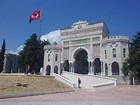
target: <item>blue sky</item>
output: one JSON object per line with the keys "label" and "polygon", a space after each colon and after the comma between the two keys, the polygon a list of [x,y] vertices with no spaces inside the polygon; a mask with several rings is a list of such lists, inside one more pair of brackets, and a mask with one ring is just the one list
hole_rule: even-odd
{"label": "blue sky", "polygon": [[34,20],[30,25],[29,22],[29,17],[33,11],[37,10],[42,9],[42,22],[41,35],[46,35],[50,33],[55,32],[57,30],[70,27],[73,23],[79,21],[86,20],[90,23],[98,22],[103,20],[106,24],[110,32],[111,37],[112,36],[117,35],[124,35],[129,36],[130,39],[132,39],[132,36],[136,34],[140,29],[140,0],[0,0],[0,47],[2,44],[3,39],[5,39],[6,43],[6,50],[9,51],[16,51],[19,46],[24,45],[25,41],[25,40],[29,39],[32,34],[35,33],[39,34],[39,31],[40,21]]}

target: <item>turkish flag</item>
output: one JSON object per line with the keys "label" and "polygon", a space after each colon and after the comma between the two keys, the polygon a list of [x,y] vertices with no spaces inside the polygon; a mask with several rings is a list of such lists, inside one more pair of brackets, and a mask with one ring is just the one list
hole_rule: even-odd
{"label": "turkish flag", "polygon": [[34,11],[30,16],[29,18],[29,22],[30,24],[32,20],[40,20],[41,18],[41,12],[43,11],[40,10],[36,10],[38,11]]}

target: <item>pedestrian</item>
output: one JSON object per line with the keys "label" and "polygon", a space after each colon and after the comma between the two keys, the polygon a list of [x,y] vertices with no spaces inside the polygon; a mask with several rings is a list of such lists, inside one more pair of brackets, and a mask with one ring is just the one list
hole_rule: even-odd
{"label": "pedestrian", "polygon": [[26,65],[26,72],[24,73],[28,74],[30,66],[28,65]]}
{"label": "pedestrian", "polygon": [[35,75],[35,70],[33,68],[32,73],[33,74]]}
{"label": "pedestrian", "polygon": [[63,69],[60,70],[60,75],[63,75]]}
{"label": "pedestrian", "polygon": [[41,76],[42,75],[43,69],[41,66],[40,71]]}
{"label": "pedestrian", "polygon": [[78,78],[78,86],[80,89],[81,82],[80,78]]}

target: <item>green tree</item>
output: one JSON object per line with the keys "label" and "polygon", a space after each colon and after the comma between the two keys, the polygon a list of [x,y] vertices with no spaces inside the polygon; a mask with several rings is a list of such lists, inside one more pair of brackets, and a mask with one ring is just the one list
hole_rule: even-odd
{"label": "green tree", "polygon": [[30,39],[26,40],[25,45],[23,49],[19,54],[18,60],[21,67],[25,70],[25,67],[28,63],[30,66],[30,70],[35,70],[35,72],[39,72],[40,67],[44,66],[43,65],[43,61],[44,51],[43,49],[44,45],[49,44],[50,44],[48,40],[46,41],[39,41],[41,40],[37,39],[37,35],[36,34],[32,34],[30,37]]}
{"label": "green tree", "polygon": [[133,38],[133,40],[131,44],[129,56],[128,60],[127,58],[126,60],[123,64],[122,69],[122,71],[126,77],[127,74],[129,74],[129,76],[133,78],[138,77],[140,77],[140,32],[138,32]]}
{"label": "green tree", "polygon": [[134,37],[133,39],[132,48],[137,52],[139,52],[140,50],[140,32],[138,32]]}
{"label": "green tree", "polygon": [[129,71],[128,67],[128,63],[125,61],[123,64],[122,68],[122,72],[126,77],[128,75]]}
{"label": "green tree", "polygon": [[4,63],[4,57],[6,49],[5,50],[6,43],[5,45],[5,40],[4,38],[3,42],[0,53],[0,72],[2,72]]}
{"label": "green tree", "polygon": [[129,69],[130,69],[134,76],[139,77],[140,73],[140,32],[139,32],[134,36],[132,44],[132,46],[130,51],[130,55],[128,61],[129,65]]}
{"label": "green tree", "polygon": [[38,66],[39,68],[43,67],[44,53],[44,46],[46,45],[50,45],[50,43],[48,39],[46,40],[48,41],[42,40],[44,41],[39,41],[39,48],[38,61]]}

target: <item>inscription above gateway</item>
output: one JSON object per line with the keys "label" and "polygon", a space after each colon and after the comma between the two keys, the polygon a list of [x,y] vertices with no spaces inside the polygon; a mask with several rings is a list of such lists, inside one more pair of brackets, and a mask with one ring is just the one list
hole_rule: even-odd
{"label": "inscription above gateway", "polygon": [[81,29],[83,27],[80,25],[76,27],[79,29]]}
{"label": "inscription above gateway", "polygon": [[83,27],[88,25],[88,22],[86,21],[81,21],[73,23],[72,27],[75,28],[81,29]]}

